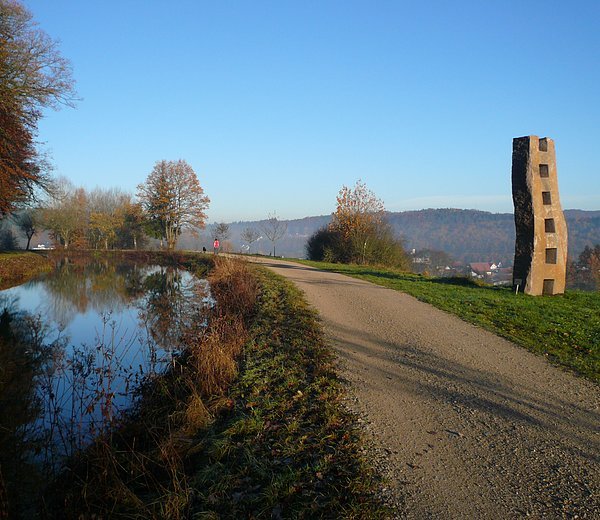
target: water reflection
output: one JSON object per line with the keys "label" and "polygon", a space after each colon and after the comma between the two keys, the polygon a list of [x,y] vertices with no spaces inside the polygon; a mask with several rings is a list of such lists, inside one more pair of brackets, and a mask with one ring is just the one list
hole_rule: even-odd
{"label": "water reflection", "polygon": [[55,272],[43,278],[0,293],[0,498],[4,490],[12,507],[21,507],[14,517],[26,515],[29,491],[38,488],[45,477],[59,467],[64,457],[72,455],[95,436],[108,431],[131,404],[135,388],[143,381],[164,370],[182,347],[181,341],[186,329],[194,322],[205,319],[205,310],[210,304],[207,284],[186,272],[169,267],[139,265],[132,263],[93,262],[77,265],[65,259]]}
{"label": "water reflection", "polygon": [[43,409],[43,400],[37,390],[36,379],[51,352],[50,346],[43,343],[43,332],[40,322],[29,315],[18,311],[15,305],[15,298],[2,296],[0,302],[3,309],[0,315],[0,497],[5,496],[9,506],[8,517],[18,517],[27,512],[28,496],[29,490],[39,488],[43,480],[43,469],[34,463],[33,457],[42,452],[47,442],[47,436],[36,428],[36,421]]}

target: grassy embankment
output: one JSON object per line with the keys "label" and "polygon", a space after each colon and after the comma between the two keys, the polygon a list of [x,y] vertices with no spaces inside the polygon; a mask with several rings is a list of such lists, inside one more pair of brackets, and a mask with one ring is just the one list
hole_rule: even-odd
{"label": "grassy embankment", "polygon": [[43,254],[31,252],[0,252],[0,290],[19,284],[41,273],[50,271],[54,264]]}
{"label": "grassy embankment", "polygon": [[463,278],[435,278],[371,266],[333,264],[301,260],[300,262],[325,270],[341,273],[407,293],[442,310],[452,313],[469,322],[482,327],[534,352],[548,357],[552,362],[572,370],[596,382],[600,382],[600,293],[569,291],[562,296],[546,297],[533,297],[521,294],[515,295],[511,289],[480,285]]}
{"label": "grassy embankment", "polygon": [[[87,518],[93,515],[134,518],[383,518],[388,514],[376,496],[377,482],[360,454],[360,437],[353,418],[342,406],[343,387],[334,370],[334,357],[324,341],[318,319],[293,286],[263,269],[227,259],[216,259],[216,266],[208,275],[217,305],[206,330],[198,326],[185,338],[189,348],[169,372],[146,386],[138,411],[121,427],[89,448],[48,492],[56,517]],[[179,258],[191,269],[204,273],[212,258],[184,255]]]}

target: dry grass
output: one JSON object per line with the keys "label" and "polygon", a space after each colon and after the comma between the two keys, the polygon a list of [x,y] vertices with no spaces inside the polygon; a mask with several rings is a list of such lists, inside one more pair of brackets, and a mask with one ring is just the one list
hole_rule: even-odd
{"label": "dry grass", "polygon": [[217,311],[220,315],[244,317],[247,322],[253,316],[258,292],[258,284],[255,277],[251,275],[245,262],[235,259],[218,256],[215,260],[215,268],[209,276],[212,293],[218,303]]}
{"label": "dry grass", "polygon": [[45,255],[31,252],[4,252],[0,254],[0,290],[8,288],[12,286],[20,284],[33,277],[41,273],[51,271],[53,264]]}
{"label": "dry grass", "polygon": [[[258,292],[258,285],[243,262],[227,259],[218,259],[209,277],[216,306],[207,328],[201,318],[186,334],[187,351],[173,366],[170,372],[144,388],[141,404],[129,421],[109,436],[98,440],[76,460],[72,461],[68,469],[49,490],[46,514],[51,518],[93,518],[115,517],[126,518],[187,518],[192,493],[183,463],[190,450],[195,449],[194,435],[211,423],[216,415],[233,405],[226,395],[227,389],[238,373],[236,360],[248,338],[245,322],[252,314]],[[203,272],[207,261],[192,267]],[[186,265],[186,258],[181,256],[177,259]]]}

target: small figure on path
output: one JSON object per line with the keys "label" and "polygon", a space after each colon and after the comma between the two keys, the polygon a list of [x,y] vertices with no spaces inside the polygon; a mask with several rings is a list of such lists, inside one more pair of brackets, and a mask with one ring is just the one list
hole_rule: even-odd
{"label": "small figure on path", "polygon": [[203,254],[207,252],[207,250],[205,246],[203,246],[202,249]]}
{"label": "small figure on path", "polygon": [[215,238],[213,245],[214,250],[214,254],[218,254],[220,246],[219,240]]}

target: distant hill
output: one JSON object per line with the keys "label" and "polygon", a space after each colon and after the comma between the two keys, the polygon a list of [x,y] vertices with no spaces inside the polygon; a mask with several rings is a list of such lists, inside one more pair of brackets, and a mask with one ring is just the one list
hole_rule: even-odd
{"label": "distant hill", "polygon": [[[453,209],[426,209],[417,211],[389,212],[387,218],[397,235],[403,238],[406,249],[427,249],[445,251],[455,260],[463,263],[492,261],[512,265],[515,236],[513,213],[493,213],[475,210]],[[600,244],[600,211],[573,210],[565,210],[569,235],[569,254],[571,258],[577,258],[586,245]],[[328,224],[331,215],[308,217],[287,221],[287,233],[276,245],[276,255],[300,258],[305,257],[305,246],[308,239],[316,230]],[[212,234],[210,225],[196,238],[185,232],[180,238],[177,246],[182,249],[201,249],[203,246],[212,251]],[[245,228],[250,227],[260,230],[265,221],[243,221],[230,223],[231,236],[229,240],[233,251],[241,251],[243,244],[240,235]],[[269,241],[264,237],[252,245],[252,252],[267,254],[272,250]],[[0,228],[12,229],[23,248],[25,243],[10,220],[6,219]],[[50,243],[47,233],[40,233],[31,244]]]}
{"label": "distant hill", "polygon": [[[445,251],[458,261],[467,262],[499,261],[511,265],[513,260],[515,235],[513,215],[509,213],[492,213],[474,210],[454,209],[424,209],[426,210],[388,213],[388,220],[397,234],[403,238],[407,249],[432,249]],[[600,211],[565,210],[569,234],[569,255],[575,259],[586,245],[600,244]],[[286,236],[276,243],[276,254],[300,258],[305,256],[305,245],[308,238],[319,228],[326,225],[330,220],[330,216],[317,216],[287,221],[288,227]],[[262,221],[230,223],[232,247],[238,251],[242,245],[240,234],[247,227],[253,227],[260,230]],[[252,252],[269,253],[270,245],[264,238],[253,245]]]}

